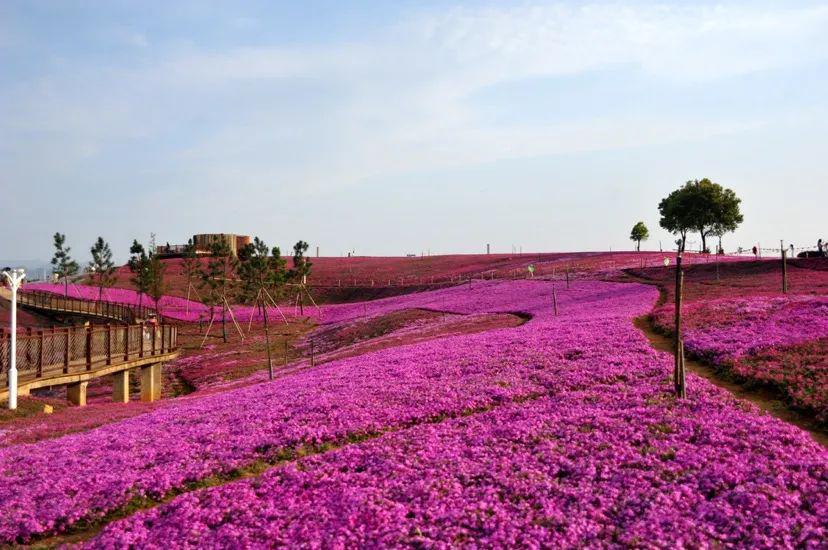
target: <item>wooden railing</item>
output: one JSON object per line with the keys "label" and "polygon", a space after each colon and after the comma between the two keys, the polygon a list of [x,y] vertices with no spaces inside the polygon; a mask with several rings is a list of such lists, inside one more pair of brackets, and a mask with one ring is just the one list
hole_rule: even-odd
{"label": "wooden railing", "polygon": [[128,324],[135,323],[137,319],[145,319],[157,316],[156,310],[150,307],[130,305],[105,301],[95,301],[69,297],[50,292],[34,290],[25,290],[18,293],[17,297],[19,305],[56,312],[92,316],[114,320]]}
{"label": "wooden railing", "polygon": [[[117,365],[171,353],[177,349],[177,327],[173,325],[147,323],[128,325],[103,325],[47,329],[34,331],[28,328],[25,334],[17,334],[17,365],[19,380],[26,381],[35,378],[44,378],[93,370],[101,367]],[[10,336],[7,332],[0,335],[0,384],[6,386],[10,354]]]}

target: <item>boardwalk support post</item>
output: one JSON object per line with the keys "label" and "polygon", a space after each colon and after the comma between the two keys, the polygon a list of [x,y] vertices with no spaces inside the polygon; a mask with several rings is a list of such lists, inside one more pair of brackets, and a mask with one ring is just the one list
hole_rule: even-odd
{"label": "boardwalk support post", "polygon": [[159,399],[161,395],[161,362],[141,367],[141,401],[148,402],[153,402]]}
{"label": "boardwalk support post", "polygon": [[67,385],[67,399],[73,404],[79,406],[85,406],[87,403],[87,392],[88,380]]}
{"label": "boardwalk support post", "polygon": [[113,378],[113,402],[120,403],[129,403],[129,371],[126,370],[118,372],[114,373]]}

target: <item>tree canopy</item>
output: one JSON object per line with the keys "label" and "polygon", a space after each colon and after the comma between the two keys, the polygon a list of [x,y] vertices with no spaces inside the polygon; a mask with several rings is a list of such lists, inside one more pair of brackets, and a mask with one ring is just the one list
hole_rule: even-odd
{"label": "tree canopy", "polygon": [[661,215],[660,226],[672,233],[679,235],[679,251],[684,252],[686,241],[688,232],[698,232],[701,238],[703,251],[707,251],[707,236],[734,231],[743,220],[740,208],[741,201],[732,190],[704,178],[704,179],[687,181],[683,186],[671,193],[660,202],[659,211]]}
{"label": "tree canopy", "polygon": [[649,239],[649,231],[647,227],[643,221],[638,221],[633,227],[631,231],[630,238],[631,240],[636,242],[636,250],[640,251],[640,242]]}
{"label": "tree canopy", "polygon": [[65,289],[65,295],[68,296],[68,286],[69,278],[77,274],[79,270],[79,264],[70,256],[71,248],[65,245],[66,241],[65,234],[56,232],[53,237],[53,243],[55,248],[55,252],[51,262],[53,273],[64,279]]}
{"label": "tree canopy", "polygon": [[241,281],[241,296],[243,300],[251,303],[261,311],[265,334],[269,375],[273,380],[273,367],[268,324],[268,307],[274,300],[273,295],[280,291],[286,280],[285,263],[281,256],[279,247],[274,247],[269,257],[268,248],[264,241],[255,236],[253,241],[240,250],[238,254],[238,274]]}
{"label": "tree canopy", "polygon": [[99,289],[98,300],[102,300],[102,292],[104,287],[109,287],[113,285],[115,281],[115,266],[112,253],[110,246],[100,235],[90,250],[92,258],[88,265],[88,271],[93,281],[95,281]]}
{"label": "tree canopy", "polygon": [[210,307],[210,320],[213,320],[215,306],[222,305],[222,335],[224,342],[228,342],[226,326],[228,296],[232,289],[231,283],[237,267],[237,260],[227,242],[222,239],[213,243],[210,248],[210,259],[202,273],[202,287],[204,291],[202,295],[202,301]]}
{"label": "tree canopy", "polygon": [[300,240],[293,246],[293,267],[290,273],[290,278],[297,283],[305,285],[307,276],[310,274],[312,263],[306,255],[309,245],[307,242]]}

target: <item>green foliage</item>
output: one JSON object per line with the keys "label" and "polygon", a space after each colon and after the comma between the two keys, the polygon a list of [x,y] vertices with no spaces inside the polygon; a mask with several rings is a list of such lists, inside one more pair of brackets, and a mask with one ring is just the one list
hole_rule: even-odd
{"label": "green foliage", "polygon": [[128,263],[130,270],[133,274],[131,281],[139,294],[139,307],[144,294],[148,294],[151,276],[149,270],[149,258],[143,246],[135,239],[130,248],[130,257]]}
{"label": "green foliage", "polygon": [[272,296],[278,295],[286,280],[285,262],[280,255],[280,250],[277,246],[272,249],[272,256],[268,255],[268,246],[256,236],[254,240],[239,251],[238,275],[241,282],[240,296],[243,301],[256,304],[262,300],[261,293],[266,291]]}
{"label": "green foliage", "polygon": [[688,181],[680,188],[674,191],[660,202],[659,209],[661,215],[660,226],[680,236],[679,245],[680,251],[684,250],[688,232],[699,232],[702,242],[702,250],[707,251],[706,238],[711,235],[733,231],[744,221],[739,206],[741,201],[732,190],[706,179]]}
{"label": "green foliage", "polygon": [[233,289],[231,282],[237,267],[237,261],[226,241],[220,240],[211,245],[209,261],[201,273],[201,285],[203,290],[202,301],[210,307],[210,314],[212,322],[215,306],[221,305],[224,312],[222,316],[222,328],[223,340],[227,343],[226,316],[226,308],[230,298],[230,294]]}
{"label": "green foliage", "polygon": [[148,295],[152,298],[155,303],[156,310],[158,310],[158,304],[166,289],[164,277],[164,265],[157,253],[152,253],[149,257],[149,261],[147,267],[148,279]]}
{"label": "green foliage", "polygon": [[53,244],[55,248],[55,252],[51,262],[53,273],[64,279],[65,287],[65,294],[68,295],[68,282],[70,278],[78,273],[79,269],[78,263],[72,259],[70,253],[72,248],[65,246],[66,240],[65,234],[56,232],[53,237]]}
{"label": "green foliage", "polygon": [[147,254],[146,249],[135,239],[130,248],[130,257],[128,265],[133,274],[132,281],[139,293],[139,303],[145,293],[155,301],[156,311],[158,308],[158,304],[166,289],[165,276],[165,267],[158,254],[151,252]]}
{"label": "green foliage", "polygon": [[300,284],[304,284],[308,275],[310,274],[312,264],[310,260],[306,255],[309,245],[300,239],[293,247],[293,267],[289,272],[289,278],[290,280]]}
{"label": "green foliage", "polygon": [[631,231],[630,238],[631,240],[636,242],[637,250],[640,250],[640,242],[649,239],[649,231],[647,227],[643,221],[638,221],[633,227]]}
{"label": "green foliage", "polygon": [[274,247],[269,257],[267,244],[255,236],[253,242],[246,245],[238,254],[238,274],[242,284],[241,289],[242,299],[261,308],[264,325],[267,350],[269,377],[273,380],[273,367],[268,326],[268,308],[270,298],[279,295],[286,282],[285,261],[281,258],[280,247]]}
{"label": "green foliage", "polygon": [[93,281],[95,281],[99,289],[98,301],[102,300],[102,292],[104,287],[111,287],[114,283],[116,279],[115,274],[115,267],[110,246],[100,235],[90,250],[92,258],[88,265],[87,269]]}

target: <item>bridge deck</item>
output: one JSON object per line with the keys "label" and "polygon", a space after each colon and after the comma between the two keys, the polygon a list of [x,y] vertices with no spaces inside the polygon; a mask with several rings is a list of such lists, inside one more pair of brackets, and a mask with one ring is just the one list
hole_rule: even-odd
{"label": "bridge deck", "polygon": [[[21,395],[39,387],[84,383],[90,379],[139,367],[157,365],[177,357],[177,327],[169,324],[141,323],[140,324],[96,325],[20,331],[17,337],[16,365],[18,372],[18,387]],[[116,320],[130,320],[153,312],[148,307],[138,311],[122,304],[103,302],[94,303],[47,293],[27,293],[17,295],[21,304],[39,309]],[[10,334],[0,328],[0,399],[7,399],[7,376],[10,360]]]}

